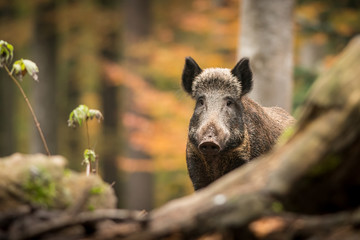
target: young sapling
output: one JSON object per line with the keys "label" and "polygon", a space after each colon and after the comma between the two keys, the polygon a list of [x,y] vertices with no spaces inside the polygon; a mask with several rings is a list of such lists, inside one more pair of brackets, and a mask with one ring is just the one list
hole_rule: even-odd
{"label": "young sapling", "polygon": [[[86,165],[86,174],[90,176],[90,173],[95,173],[95,175],[98,171],[98,158],[95,152],[90,146],[90,141],[88,125],[87,121],[90,119],[91,120],[95,117],[99,122],[104,119],[102,113],[98,110],[94,109],[90,109],[85,105],[80,105],[72,111],[69,116],[68,122],[68,126],[71,127],[75,128],[82,125],[85,121],[86,128],[87,142],[87,149],[85,149],[84,154],[84,158],[82,163]],[[95,164],[95,166],[92,165]]]}

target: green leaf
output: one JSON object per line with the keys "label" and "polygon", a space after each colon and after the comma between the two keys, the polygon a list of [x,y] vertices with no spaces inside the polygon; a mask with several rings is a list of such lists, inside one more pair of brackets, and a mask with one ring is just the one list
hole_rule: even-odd
{"label": "green leaf", "polygon": [[94,151],[90,149],[85,149],[84,154],[84,158],[83,163],[86,164],[90,163],[91,162],[95,162],[96,158],[96,155]]}
{"label": "green leaf", "polygon": [[68,126],[70,127],[74,127],[81,126],[83,121],[86,121],[88,117],[89,111],[88,107],[85,105],[80,105],[72,111],[69,116],[68,122]]}
{"label": "green leaf", "polygon": [[13,50],[14,50],[13,46],[5,41],[1,40],[0,41],[0,67],[4,67],[2,66],[6,65],[12,61],[13,55]]}
{"label": "green leaf", "polygon": [[70,113],[68,121],[68,126],[70,127],[74,127],[81,126],[83,122],[89,120],[87,119],[93,120],[91,119],[96,118],[99,122],[104,119],[102,113],[98,110],[94,109],[90,109],[85,105],[80,105]]}
{"label": "green leaf", "polygon": [[27,72],[35,81],[38,81],[38,75],[37,75],[39,71],[37,65],[33,62],[30,60],[25,59],[21,59],[14,62],[12,70],[13,73],[14,71],[15,76],[17,76],[21,81],[22,79],[22,77],[26,75]]}

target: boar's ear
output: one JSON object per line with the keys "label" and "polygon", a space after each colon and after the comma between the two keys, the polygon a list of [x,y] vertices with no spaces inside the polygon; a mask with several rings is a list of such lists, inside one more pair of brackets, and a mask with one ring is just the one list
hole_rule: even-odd
{"label": "boar's ear", "polygon": [[186,57],[185,62],[185,63],[182,75],[182,85],[186,92],[190,94],[191,94],[192,90],[192,84],[195,77],[202,72],[202,70],[195,61],[195,60],[190,57]]}
{"label": "boar's ear", "polygon": [[250,68],[249,59],[247,58],[242,58],[231,71],[232,74],[236,77],[237,77],[241,84],[242,88],[241,96],[242,95],[244,95],[248,93],[252,88],[252,83],[253,85],[252,78],[252,72]]}

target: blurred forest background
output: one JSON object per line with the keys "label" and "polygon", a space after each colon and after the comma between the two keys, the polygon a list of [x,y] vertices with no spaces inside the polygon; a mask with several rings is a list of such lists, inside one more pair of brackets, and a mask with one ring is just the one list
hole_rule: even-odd
{"label": "blurred forest background", "polygon": [[[90,122],[91,145],[99,155],[102,178],[113,184],[119,199],[119,208],[151,209],[163,204],[171,199],[186,195],[193,191],[186,169],[185,150],[188,123],[193,111],[193,101],[181,90],[180,81],[185,56],[192,56],[203,68],[216,66],[231,68],[236,64],[241,21],[240,10],[241,0],[151,0],[34,0],[30,1],[16,0],[0,0],[0,38],[15,46],[15,59],[22,57],[35,61],[40,69],[39,83],[25,79],[22,83],[37,114],[52,154],[60,154],[68,159],[70,168],[82,171],[83,150],[86,146],[86,129],[72,129],[67,127],[68,114],[81,103],[102,111],[105,119],[102,123]],[[296,116],[309,88],[318,74],[329,68],[336,56],[354,35],[360,33],[360,2],[356,0],[300,0],[295,3],[294,20],[294,70],[294,81],[292,111]],[[16,152],[28,153],[45,152],[29,112],[20,94],[4,72],[0,70],[0,156],[6,156]]]}

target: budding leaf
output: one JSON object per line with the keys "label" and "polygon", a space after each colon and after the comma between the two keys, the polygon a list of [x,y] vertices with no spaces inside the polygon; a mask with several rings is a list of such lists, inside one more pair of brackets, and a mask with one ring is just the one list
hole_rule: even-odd
{"label": "budding leaf", "polygon": [[96,155],[94,151],[90,149],[85,149],[84,153],[84,157],[83,164],[89,164],[91,162],[95,162],[96,158]]}
{"label": "budding leaf", "polygon": [[15,75],[16,76],[22,81],[22,77],[26,74],[26,70],[25,65],[24,65],[22,60],[18,60],[14,62],[12,71]]}
{"label": "budding leaf", "polygon": [[81,126],[83,121],[86,121],[88,117],[89,108],[85,105],[79,105],[78,107],[73,110],[70,114],[68,121],[68,126],[70,127],[74,127]]}
{"label": "budding leaf", "polygon": [[30,60],[25,59],[21,59],[14,62],[12,72],[14,72],[15,76],[17,76],[21,81],[24,75],[25,76],[27,72],[34,80],[38,82],[38,75],[37,75],[39,71],[37,65],[33,62]]}
{"label": "budding leaf", "polygon": [[5,41],[1,40],[0,41],[0,67],[2,67],[12,61],[13,55],[13,50],[14,50],[13,46]]}
{"label": "budding leaf", "polygon": [[68,126],[70,127],[74,127],[81,126],[83,122],[89,120],[87,119],[93,120],[91,119],[96,118],[98,121],[99,122],[104,119],[102,113],[98,110],[94,109],[90,109],[85,105],[80,105],[70,113],[68,121]]}
{"label": "budding leaf", "polygon": [[99,110],[94,109],[90,109],[88,115],[88,116],[91,120],[95,117],[98,121],[99,122],[104,119],[103,115],[102,114]]}
{"label": "budding leaf", "polygon": [[27,72],[34,80],[38,82],[39,81],[38,78],[38,74],[39,70],[36,64],[30,60],[24,59],[23,62],[27,71]]}

